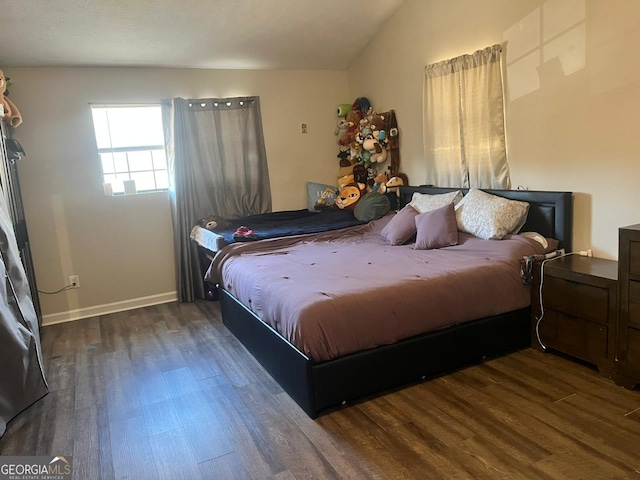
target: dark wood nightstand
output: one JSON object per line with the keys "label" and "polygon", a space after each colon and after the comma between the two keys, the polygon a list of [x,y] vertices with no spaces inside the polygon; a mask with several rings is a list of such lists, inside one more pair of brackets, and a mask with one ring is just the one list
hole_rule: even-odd
{"label": "dark wood nightstand", "polygon": [[618,360],[616,372],[614,379],[618,384],[631,388],[640,383],[640,224],[619,228],[619,268],[620,290]]}
{"label": "dark wood nightstand", "polygon": [[[544,315],[539,324],[540,339],[547,348],[561,352],[595,365],[601,374],[609,377],[613,375],[615,363],[618,306],[617,295],[618,261],[576,255],[545,261],[543,271],[544,276],[542,296]],[[543,351],[537,337],[536,328],[537,320],[540,315],[540,263],[534,270],[534,279],[531,292],[532,298],[532,347]]]}

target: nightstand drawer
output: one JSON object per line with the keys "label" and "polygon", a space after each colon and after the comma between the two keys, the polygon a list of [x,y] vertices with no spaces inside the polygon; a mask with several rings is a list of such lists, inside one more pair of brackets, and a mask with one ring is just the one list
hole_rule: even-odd
{"label": "nightstand drawer", "polygon": [[604,324],[608,323],[609,313],[609,301],[615,301],[615,298],[609,298],[609,289],[604,288],[545,275],[543,287],[543,305],[545,309],[551,309],[563,312],[573,316],[594,321]]}
{"label": "nightstand drawer", "polygon": [[640,328],[640,281],[629,280],[629,297],[628,310],[629,314],[628,321],[628,325],[635,328]]}
{"label": "nightstand drawer", "polygon": [[626,349],[623,355],[626,355],[626,368],[630,371],[634,372],[636,376],[640,371],[640,331],[629,327],[627,334]]}
{"label": "nightstand drawer", "polygon": [[640,280],[640,242],[635,242],[633,241],[629,243],[629,275],[631,279]]}
{"label": "nightstand drawer", "polygon": [[540,334],[543,342],[555,349],[593,363],[599,364],[608,358],[609,330],[607,326],[552,310],[546,309],[544,317],[540,324]]}

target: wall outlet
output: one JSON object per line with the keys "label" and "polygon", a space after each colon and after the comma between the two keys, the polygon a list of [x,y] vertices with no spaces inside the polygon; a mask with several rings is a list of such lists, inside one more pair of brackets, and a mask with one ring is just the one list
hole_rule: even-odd
{"label": "wall outlet", "polygon": [[73,275],[69,276],[69,284],[71,287],[72,288],[80,288],[79,276],[77,275]]}

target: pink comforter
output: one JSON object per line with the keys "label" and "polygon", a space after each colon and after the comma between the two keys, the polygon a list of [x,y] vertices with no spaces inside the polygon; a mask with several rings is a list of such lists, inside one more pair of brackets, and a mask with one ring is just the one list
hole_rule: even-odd
{"label": "pink comforter", "polygon": [[515,235],[499,240],[486,240],[460,233],[459,245],[435,250],[413,250],[412,245],[390,246],[378,234],[391,216],[364,225],[325,233],[230,245],[218,252],[207,274],[207,280],[218,283],[305,354],[317,361],[323,361],[467,321],[499,314],[527,307],[530,302],[529,287],[522,284],[519,273],[519,261],[522,256],[543,253],[543,247],[534,240]]}

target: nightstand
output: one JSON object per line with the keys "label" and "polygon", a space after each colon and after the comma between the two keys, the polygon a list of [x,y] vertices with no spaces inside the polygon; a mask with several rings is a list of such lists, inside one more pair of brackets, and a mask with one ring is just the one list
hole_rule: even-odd
{"label": "nightstand", "polygon": [[[539,325],[540,338],[547,348],[561,352],[595,365],[601,374],[609,377],[613,375],[615,363],[618,305],[617,294],[618,261],[574,255],[544,262],[542,301],[544,308],[544,315]],[[536,324],[540,314],[540,264],[536,264],[531,292],[532,300],[532,347],[543,351],[536,334]]]}
{"label": "nightstand", "polygon": [[620,293],[618,360],[616,372],[614,379],[618,384],[631,388],[640,383],[640,224],[619,228],[619,263]]}

